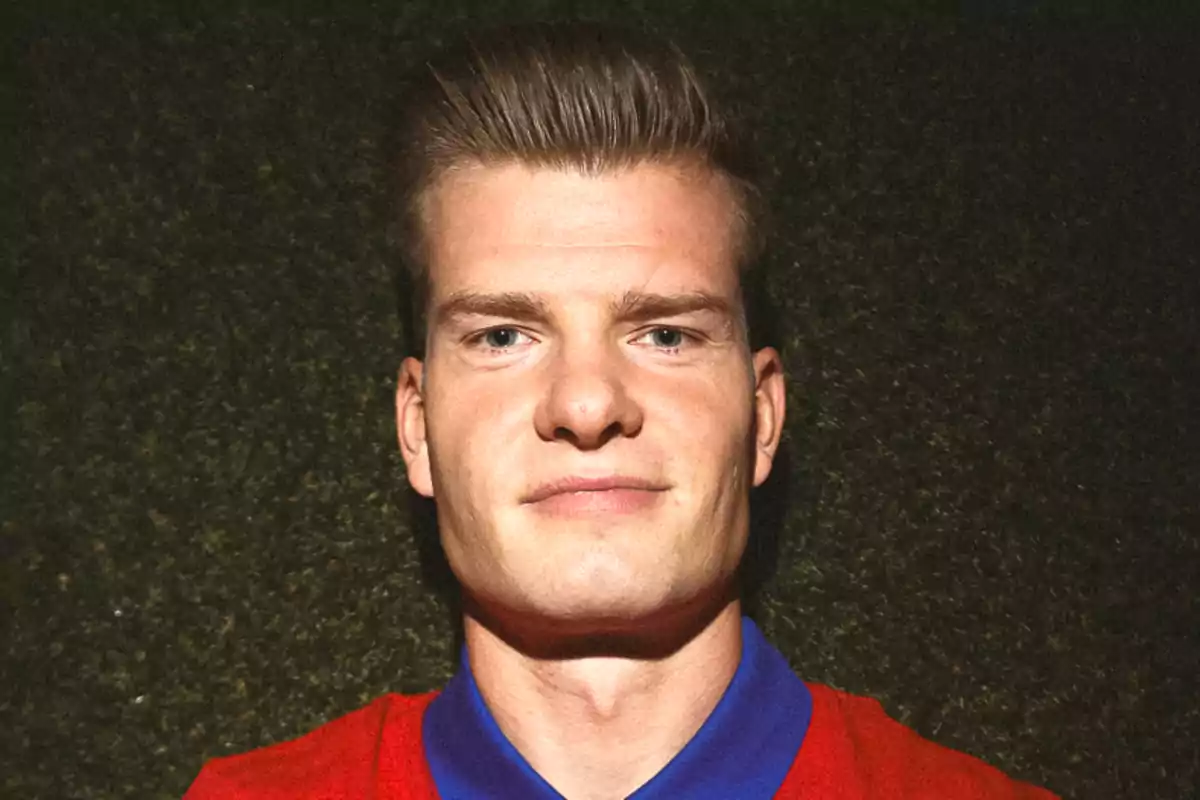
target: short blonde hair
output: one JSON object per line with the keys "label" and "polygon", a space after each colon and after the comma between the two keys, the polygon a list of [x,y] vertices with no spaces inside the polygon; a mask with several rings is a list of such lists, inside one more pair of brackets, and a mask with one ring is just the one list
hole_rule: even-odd
{"label": "short blonde hair", "polygon": [[395,173],[398,180],[398,209],[392,236],[402,251],[411,314],[409,347],[423,348],[429,287],[424,200],[439,178],[459,166],[515,163],[599,174],[651,162],[710,170],[726,179],[738,205],[739,268],[744,272],[761,256],[765,207],[753,162],[731,114],[721,106],[690,60],[673,43],[639,32],[587,23],[557,23],[500,28],[465,36],[423,66],[412,82],[403,111]]}

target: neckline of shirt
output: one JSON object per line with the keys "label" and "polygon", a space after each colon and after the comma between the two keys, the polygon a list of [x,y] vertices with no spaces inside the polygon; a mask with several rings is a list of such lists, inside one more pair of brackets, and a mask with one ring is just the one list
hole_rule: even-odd
{"label": "neckline of shirt", "polygon": [[[655,776],[629,796],[629,800],[655,800],[684,797],[707,800],[772,798],[784,781],[807,732],[812,712],[812,699],[807,686],[795,674],[783,655],[768,642],[752,619],[742,617],[742,652],[735,675],[711,714],[686,746]],[[465,646],[460,655],[460,669],[427,708],[422,725],[423,746],[438,792],[444,800],[477,800],[484,797],[499,800],[562,800],[562,796],[541,777],[505,737],[483,699],[471,671]]]}

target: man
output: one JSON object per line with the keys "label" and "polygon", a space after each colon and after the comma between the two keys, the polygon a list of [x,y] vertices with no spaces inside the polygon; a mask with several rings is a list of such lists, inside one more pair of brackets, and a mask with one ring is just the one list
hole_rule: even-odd
{"label": "man", "polygon": [[679,51],[649,39],[583,26],[517,28],[477,38],[430,67],[405,131],[403,215],[422,327],[423,359],[405,359],[395,400],[399,442],[413,489],[436,502],[441,542],[463,594],[465,647],[459,673],[441,693],[385,697],[300,739],[206,765],[187,798],[882,798],[1041,798],[1049,793],[1010,780],[981,762],[930,743],[886,717],[877,703],[802,682],[741,611],[739,569],[748,538],[750,492],[768,478],[784,424],[785,396],[781,359],[773,348],[751,349],[743,279],[759,254],[760,197],[730,119]]}

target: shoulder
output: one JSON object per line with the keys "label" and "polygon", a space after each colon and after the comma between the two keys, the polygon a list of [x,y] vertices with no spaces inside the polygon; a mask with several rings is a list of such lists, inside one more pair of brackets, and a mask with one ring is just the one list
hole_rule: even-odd
{"label": "shoulder", "polygon": [[961,798],[965,800],[1049,800],[1055,796],[1044,790],[1011,779],[979,759],[931,742],[887,715],[878,701],[841,692],[821,685],[808,684],[814,702],[810,727],[784,789],[794,786],[809,792],[828,783],[824,796],[842,798]]}
{"label": "shoulder", "polygon": [[420,737],[422,713],[436,693],[409,696],[389,694],[379,698],[367,706],[331,721],[299,738],[233,756],[213,760],[207,763],[185,796],[185,800],[262,800],[370,796],[374,787],[388,781],[390,776],[413,778],[413,772],[426,770]]}

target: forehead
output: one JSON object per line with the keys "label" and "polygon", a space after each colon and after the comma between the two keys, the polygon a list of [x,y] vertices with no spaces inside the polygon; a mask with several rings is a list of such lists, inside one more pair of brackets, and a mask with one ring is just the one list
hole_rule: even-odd
{"label": "forehead", "polygon": [[426,222],[431,292],[434,299],[458,291],[595,291],[599,293],[636,289],[655,291],[708,291],[732,296],[737,290],[737,204],[724,179],[712,172],[659,165],[644,165],[597,175],[513,164],[459,169],[442,178],[427,197]]}

